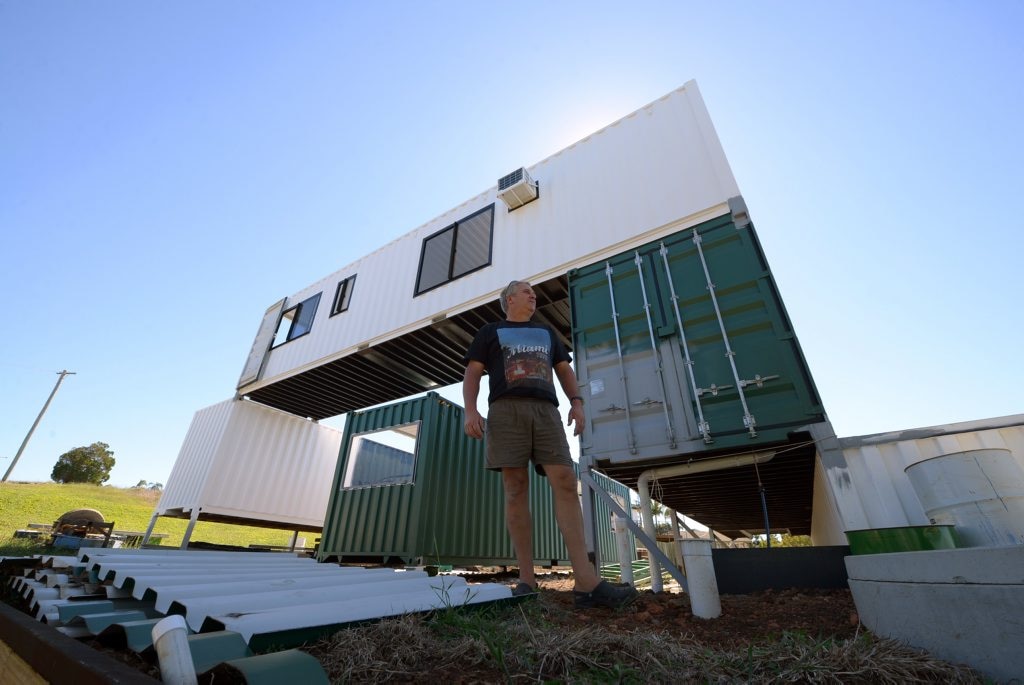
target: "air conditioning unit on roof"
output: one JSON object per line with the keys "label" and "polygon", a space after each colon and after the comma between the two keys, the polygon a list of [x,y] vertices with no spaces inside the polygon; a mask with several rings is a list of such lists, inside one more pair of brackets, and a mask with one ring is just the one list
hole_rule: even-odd
{"label": "air conditioning unit on roof", "polygon": [[525,168],[522,167],[504,176],[498,180],[498,195],[506,204],[510,211],[515,209],[536,199],[539,195],[539,186],[529,175]]}

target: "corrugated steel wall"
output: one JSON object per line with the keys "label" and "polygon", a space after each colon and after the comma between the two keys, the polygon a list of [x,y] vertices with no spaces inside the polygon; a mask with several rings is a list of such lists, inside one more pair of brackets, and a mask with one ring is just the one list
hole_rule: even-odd
{"label": "corrugated steel wall", "polygon": [[275,522],[302,527],[318,528],[322,525],[342,435],[340,431],[253,402],[229,400],[197,412],[157,508],[157,514],[176,513],[199,506],[204,513]]}
{"label": "corrugated steel wall", "polygon": [[200,410],[195,413],[176,460],[163,490],[156,511],[161,514],[173,510],[189,511],[199,502],[211,468],[234,406],[235,400],[228,400]]}
{"label": "corrugated steel wall", "polygon": [[[752,226],[737,227],[728,214],[569,273],[569,284],[572,301],[574,350],[581,387],[587,387],[588,428],[582,453],[602,459],[627,461],[731,447],[749,449],[756,445],[785,440],[792,428],[825,421],[824,411]],[[751,436],[745,423],[744,401],[755,421],[756,437]],[[705,442],[697,426],[700,414],[709,425],[711,442]],[[698,394],[693,393],[689,370],[693,373]],[[678,319],[671,294],[678,296]]]}
{"label": "corrugated steel wall", "polygon": [[[691,82],[529,168],[529,172],[540,184],[540,199],[514,212],[508,212],[493,187],[372,253],[287,298],[289,307],[319,293],[323,293],[310,334],[271,349],[262,380],[246,387],[250,392],[307,364],[326,361],[351,352],[361,343],[383,341],[427,324],[436,314],[462,312],[496,297],[501,288],[513,278],[542,279],[564,274],[568,269],[722,213],[727,201],[740,194],[695,82]],[[493,203],[495,207],[491,265],[419,296],[413,296],[423,238]],[[338,282],[352,275],[358,275],[348,312],[330,317],[330,308]],[[495,171],[496,177],[512,169]]]}
{"label": "corrugated steel wall", "polygon": [[[612,510],[603,499],[595,497],[595,517],[597,524],[597,546],[602,564],[615,564],[619,562],[616,540],[611,525]],[[598,484],[607,492],[617,499],[627,514],[632,516],[632,509],[631,490],[626,486],[596,471],[592,471],[591,475]],[[635,537],[632,532],[627,532],[631,554],[631,558],[636,559],[636,544]]]}
{"label": "corrugated steel wall", "polygon": [[[1010,450],[1016,460],[1024,467],[1024,415],[1004,417],[889,433],[839,439],[839,443],[846,463],[846,473],[825,474],[831,484],[827,491],[831,511],[840,519],[831,526],[842,531],[927,524],[928,520],[904,470],[914,463],[940,455],[976,449],[1000,448]],[[848,481],[841,485],[834,482],[837,477]],[[830,524],[822,520],[823,531]]]}
{"label": "corrugated steel wall", "polygon": [[[504,500],[500,475],[484,469],[484,442],[466,437],[463,428],[463,410],[432,392],[424,397],[349,414],[319,552],[320,557],[393,556],[409,562],[471,564],[514,564],[514,554],[504,523]],[[421,420],[413,484],[351,489],[341,488],[349,446],[353,435]],[[546,480],[531,472],[531,506],[534,528],[534,555],[538,564],[565,563],[567,556],[555,523],[552,500]]]}

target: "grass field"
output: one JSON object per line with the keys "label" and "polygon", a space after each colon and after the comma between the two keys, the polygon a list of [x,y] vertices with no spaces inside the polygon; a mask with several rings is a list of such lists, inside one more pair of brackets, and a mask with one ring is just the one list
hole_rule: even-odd
{"label": "grass field", "polygon": [[[41,553],[46,550],[44,544],[13,537],[15,530],[26,528],[29,523],[52,524],[61,514],[75,509],[88,508],[97,510],[103,514],[105,521],[114,523],[117,530],[145,531],[160,496],[160,492],[139,488],[122,488],[81,484],[0,482],[0,555]],[[290,544],[292,533],[288,531],[205,522],[198,522],[191,537],[192,541],[247,547],[252,544],[265,545],[285,545]],[[167,534],[160,544],[175,548],[179,546],[188,523],[186,520],[160,517],[153,532]],[[307,546],[311,548],[319,532],[300,532],[300,537],[305,537]]]}

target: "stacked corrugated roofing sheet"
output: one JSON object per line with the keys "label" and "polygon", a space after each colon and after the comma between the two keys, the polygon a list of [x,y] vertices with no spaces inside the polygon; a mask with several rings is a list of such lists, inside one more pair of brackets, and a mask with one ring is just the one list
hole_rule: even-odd
{"label": "stacked corrugated roofing sheet", "polygon": [[[331,633],[353,623],[385,617],[510,599],[509,587],[495,584],[468,584],[460,576],[429,576],[425,571],[337,566],[286,554],[235,552],[160,550],[85,549],[76,557],[41,557],[38,564],[10,582],[10,588],[33,617],[72,637],[96,636],[106,644],[152,656],[152,627],[167,615],[183,616],[191,633],[189,643],[197,673],[202,673],[225,661],[252,658],[255,652],[294,647]],[[290,660],[280,652],[277,661],[287,664]],[[294,659],[304,660],[308,655],[296,653]]]}

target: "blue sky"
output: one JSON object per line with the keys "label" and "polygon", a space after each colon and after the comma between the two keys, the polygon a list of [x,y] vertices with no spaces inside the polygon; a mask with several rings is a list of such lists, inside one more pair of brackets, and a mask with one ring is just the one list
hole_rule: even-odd
{"label": "blue sky", "polygon": [[0,1],[0,289],[11,306],[0,339],[0,470],[5,471],[63,368],[71,371],[13,473],[12,480],[47,480],[58,455],[76,446],[107,441],[118,459],[110,483],[166,482],[194,411],[230,397],[266,307],[492,186],[509,169],[528,166],[692,79],[696,78],[756,227],[830,418],[840,437],[1022,413],[1022,215],[1017,205],[1024,186],[1024,54],[1022,2],[637,2],[467,3],[451,2],[18,2]]}

